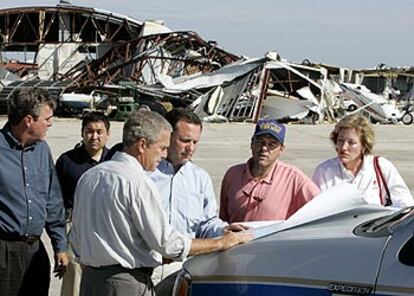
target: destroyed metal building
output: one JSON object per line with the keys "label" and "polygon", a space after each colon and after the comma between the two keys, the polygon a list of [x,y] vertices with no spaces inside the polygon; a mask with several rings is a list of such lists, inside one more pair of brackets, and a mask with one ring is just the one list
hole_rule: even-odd
{"label": "destroyed metal building", "polygon": [[[95,9],[67,5],[58,7],[21,7],[0,10],[0,38],[1,48],[0,55],[2,68],[11,71],[22,79],[3,84],[3,89],[0,100],[4,103],[12,91],[17,88],[37,86],[52,89],[58,94],[68,92],[89,93],[94,89],[100,89],[110,94],[118,95],[113,86],[118,86],[121,81],[136,83],[137,87],[156,83],[157,75],[164,75],[173,78],[211,72],[241,58],[221,49],[213,42],[206,42],[194,32],[173,32],[159,22],[141,22],[125,16]],[[178,96],[170,95],[174,99]]]}
{"label": "destroyed metal building", "polygon": [[11,93],[17,89],[36,86],[47,89],[56,98],[60,111],[71,114],[80,114],[85,109],[95,108],[119,113],[125,104],[132,106],[143,104],[167,110],[177,106],[190,106],[206,120],[223,121],[256,121],[259,117],[272,116],[282,120],[300,120],[313,123],[322,120],[330,111],[335,116],[334,108],[337,97],[331,85],[346,82],[356,77],[351,71],[307,63],[295,64],[284,61],[274,52],[268,53],[264,58],[250,59],[236,55],[219,47],[216,42],[203,40],[197,33],[189,31],[173,31],[164,25],[162,21],[149,21],[141,22],[129,17],[102,10],[68,5],[58,5],[54,7],[20,7],[0,10],[0,67],[1,71],[0,113],[6,113],[6,103]]}

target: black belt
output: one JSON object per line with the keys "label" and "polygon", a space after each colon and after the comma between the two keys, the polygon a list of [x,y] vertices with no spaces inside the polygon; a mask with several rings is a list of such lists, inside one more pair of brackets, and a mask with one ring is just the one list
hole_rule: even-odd
{"label": "black belt", "polygon": [[40,240],[40,236],[29,235],[27,236],[20,236],[14,235],[0,234],[0,240],[18,242],[23,242],[28,244],[31,245]]}
{"label": "black belt", "polygon": [[143,267],[130,269],[124,267],[119,264],[115,264],[117,265],[112,265],[97,267],[87,265],[87,267],[88,267],[95,270],[103,270],[120,271],[129,272],[133,271],[137,271],[146,275],[151,276],[153,272],[154,268],[152,267]]}

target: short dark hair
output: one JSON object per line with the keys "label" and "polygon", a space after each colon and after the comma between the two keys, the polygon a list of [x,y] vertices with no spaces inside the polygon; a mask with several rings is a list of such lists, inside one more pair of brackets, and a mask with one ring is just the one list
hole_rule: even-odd
{"label": "short dark hair", "polygon": [[198,125],[202,128],[202,122],[200,118],[191,110],[186,108],[180,108],[175,108],[168,112],[165,117],[167,120],[171,125],[174,131],[176,128],[176,126],[179,121],[185,121],[185,122],[193,124]]}
{"label": "short dark hair", "polygon": [[81,132],[83,132],[86,125],[92,122],[93,123],[101,121],[103,122],[107,131],[111,130],[110,129],[110,122],[108,118],[104,113],[96,111],[92,111],[85,114],[82,121]]}
{"label": "short dark hair", "polygon": [[11,125],[18,125],[25,116],[30,115],[36,120],[37,120],[40,114],[41,110],[44,105],[48,105],[53,111],[55,107],[55,103],[46,90],[35,88],[28,89],[23,89],[14,91],[8,101],[8,120]]}

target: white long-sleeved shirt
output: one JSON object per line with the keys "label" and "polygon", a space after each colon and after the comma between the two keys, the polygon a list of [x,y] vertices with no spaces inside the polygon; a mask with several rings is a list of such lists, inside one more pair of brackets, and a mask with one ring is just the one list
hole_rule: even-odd
{"label": "white long-sleeved shirt", "polygon": [[190,161],[186,162],[176,173],[172,164],[166,160],[163,160],[154,172],[149,173],[149,175],[156,185],[160,192],[162,203],[169,219],[169,223],[176,229],[192,238],[211,238],[223,235],[223,230],[228,224],[219,218],[215,196],[211,179],[207,172]]}
{"label": "white long-sleeved shirt", "polygon": [[[355,176],[343,166],[342,162],[336,157],[327,160],[320,164],[315,170],[312,178],[316,185],[323,191],[341,183],[346,182],[353,184],[362,192],[365,199],[368,203],[377,204],[381,204],[380,189],[378,184],[373,162],[373,155],[366,155],[364,158],[362,167],[356,176]],[[392,204],[395,207],[404,207],[414,205],[414,200],[410,191],[396,168],[390,161],[380,156],[379,161],[379,165],[390,192]],[[386,194],[385,189],[381,189],[385,198]]]}
{"label": "white long-sleeved shirt", "polygon": [[153,267],[161,264],[161,256],[178,260],[183,260],[187,257],[191,244],[191,240],[173,229],[169,224],[161,204],[159,193],[154,183],[147,177],[141,165],[134,157],[122,152],[117,152],[111,160],[100,164],[89,170],[80,178],[75,193],[75,200],[73,214],[73,225],[70,236],[70,241],[79,260],[83,264],[96,267],[119,264],[126,268]]}

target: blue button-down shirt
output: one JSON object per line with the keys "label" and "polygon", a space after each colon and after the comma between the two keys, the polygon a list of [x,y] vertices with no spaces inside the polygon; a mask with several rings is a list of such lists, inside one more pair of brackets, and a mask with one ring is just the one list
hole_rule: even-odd
{"label": "blue button-down shirt", "polygon": [[54,168],[52,156],[48,144],[43,141],[24,147],[11,134],[10,127],[7,123],[0,132],[0,235],[14,236],[41,235],[44,227],[50,238],[55,252],[65,251],[67,247],[67,242],[65,234],[65,225],[63,201],[59,184]]}
{"label": "blue button-down shirt", "polygon": [[229,224],[218,218],[217,206],[211,179],[207,172],[191,162],[186,162],[175,174],[173,166],[170,162],[163,160],[155,171],[149,174],[151,178],[157,186],[160,192],[163,206],[167,214],[170,223],[176,230],[193,238],[217,237],[223,234],[223,228]]}

